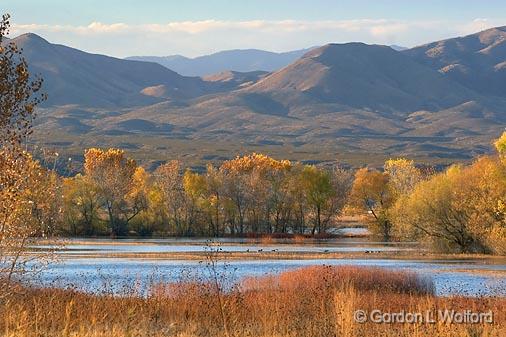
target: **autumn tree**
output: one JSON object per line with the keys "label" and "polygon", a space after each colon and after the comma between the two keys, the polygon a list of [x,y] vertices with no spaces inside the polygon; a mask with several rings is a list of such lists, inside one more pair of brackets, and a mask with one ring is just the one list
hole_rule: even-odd
{"label": "autumn tree", "polygon": [[186,209],[186,217],[187,225],[192,232],[203,233],[203,228],[199,227],[199,222],[201,215],[201,205],[206,201],[207,186],[205,177],[189,170],[186,170],[183,177],[183,187],[187,198]]}
{"label": "autumn tree", "polygon": [[227,204],[229,209],[228,214],[228,220],[230,223],[232,233],[236,232],[240,234],[244,234],[246,229],[247,220],[246,215],[248,211],[249,204],[248,199],[248,192],[247,185],[248,181],[247,177],[243,172],[235,170],[226,170],[223,179],[223,190],[224,196],[228,199]]}
{"label": "autumn tree", "polygon": [[88,176],[78,174],[76,176],[64,179],[63,188],[63,201],[65,210],[64,215],[66,223],[69,227],[64,229],[71,235],[82,235],[89,236],[99,234],[101,231],[99,227],[99,210],[101,202],[98,187]]}
{"label": "autumn tree", "polygon": [[506,132],[503,132],[501,136],[494,142],[494,145],[498,154],[501,159],[504,159],[506,156]]}
{"label": "autumn tree", "polygon": [[420,239],[427,238],[429,242],[432,242],[441,249],[446,250],[451,250],[452,246],[457,248],[461,251],[470,251],[472,246],[476,246],[475,238],[467,225],[467,216],[464,210],[458,207],[459,200],[455,193],[460,179],[461,168],[457,167],[453,167],[446,172],[437,175],[428,181],[420,183],[409,196],[401,199],[397,206],[396,213],[396,222],[404,227],[408,232],[410,238]]}
{"label": "autumn tree", "polygon": [[176,160],[172,160],[158,167],[152,176],[154,176],[155,184],[162,194],[164,206],[166,207],[168,217],[175,228],[176,235],[180,235],[189,234],[189,229],[186,225],[185,208],[186,201],[184,192],[182,168],[181,162]]}
{"label": "autumn tree", "polygon": [[[491,245],[496,253],[504,255],[506,254],[506,195],[497,200],[496,213],[498,220],[499,220],[491,231],[488,237],[489,244]],[[501,172],[501,176],[496,182],[502,186],[506,186],[506,132],[503,132],[501,136],[494,142],[495,147],[499,160],[499,168]]]}
{"label": "autumn tree", "polygon": [[331,182],[331,177],[329,173],[314,166],[307,166],[303,169],[301,177],[302,184],[307,201],[309,207],[312,211],[314,219],[313,223],[312,234],[314,235],[317,230],[320,234],[323,228],[321,226],[326,224],[322,222],[322,214],[328,205],[328,202],[335,196],[336,192],[333,188]]}
{"label": "autumn tree", "polygon": [[[137,166],[135,161],[126,157],[124,151],[117,149],[112,149],[104,150],[93,148],[85,152],[85,160],[84,165],[85,173],[98,188],[104,206],[108,214],[110,227],[112,235],[122,235],[126,234],[126,225],[132,218],[126,214],[125,207],[125,200],[132,189],[134,185],[134,176]],[[133,216],[139,213],[134,210]]]}
{"label": "autumn tree", "polygon": [[302,174],[304,170],[304,165],[300,164],[295,164],[291,170],[287,178],[288,192],[290,199],[290,206],[292,210],[292,215],[291,219],[292,223],[293,231],[301,234],[305,234],[306,230],[308,209],[307,200],[304,187],[303,186]]}
{"label": "autumn tree", "polygon": [[289,187],[289,178],[291,173],[292,165],[284,169],[271,171],[267,178],[270,183],[270,190],[269,203],[271,204],[273,220],[272,226],[270,228],[270,232],[281,233],[286,233],[288,228],[291,224],[291,219],[293,211],[293,199],[290,193],[291,191]]}
{"label": "autumn tree", "polygon": [[[43,194],[54,190],[45,191],[39,184],[41,179],[47,178],[45,170],[22,148],[23,143],[32,131],[32,122],[35,115],[35,107],[45,99],[45,95],[41,93],[42,79],[30,76],[27,63],[21,51],[14,43],[5,41],[5,37],[9,29],[9,15],[3,15],[0,21],[0,289],[9,292],[13,276],[22,274],[24,270],[24,262],[19,259],[20,255],[26,253],[26,247],[31,242],[34,235],[48,235],[48,229],[44,227],[52,220],[47,216],[50,212],[47,208],[53,196]],[[50,183],[48,179],[43,183]]]}
{"label": "autumn tree", "polygon": [[359,209],[367,211],[373,216],[374,220],[372,228],[375,233],[381,234],[384,240],[390,240],[392,227],[392,222],[390,218],[389,209],[393,203],[393,199],[389,185],[389,179],[386,173],[366,168],[362,168],[356,172],[354,181],[350,195],[350,201],[352,205]]}
{"label": "autumn tree", "polygon": [[202,205],[208,215],[209,233],[214,236],[218,236],[223,233],[222,224],[223,220],[221,216],[223,212],[223,198],[222,196],[223,176],[219,170],[210,164],[208,164],[205,176],[206,188],[206,197]]}
{"label": "autumn tree", "polygon": [[348,203],[350,194],[354,179],[353,173],[349,170],[336,166],[331,173],[331,184],[334,191],[333,195],[329,201],[329,206],[327,212],[325,223],[329,222],[331,217],[341,215],[343,210]]}
{"label": "autumn tree", "polygon": [[133,175],[130,190],[126,195],[124,200],[121,204],[120,210],[122,213],[125,224],[128,228],[130,221],[149,209],[149,194],[152,187],[152,182],[151,175],[141,167],[136,167]]}
{"label": "autumn tree", "polygon": [[12,42],[5,42],[5,37],[8,32],[10,24],[10,15],[3,15],[0,24],[0,139],[2,150],[6,150],[6,147],[18,147],[32,132],[32,122],[35,116],[35,107],[40,103],[45,100],[46,95],[41,92],[43,80],[39,77],[32,77],[29,72],[27,61],[23,56],[22,51]]}
{"label": "autumn tree", "polygon": [[391,159],[386,161],[384,167],[384,171],[388,177],[389,188],[393,198],[397,198],[403,195],[408,195],[422,179],[422,175],[419,169],[415,166],[414,161],[403,158]]}
{"label": "autumn tree", "polygon": [[[430,179],[421,182],[414,188],[412,192],[400,198],[397,202],[393,213],[395,222],[408,238],[430,242],[434,246],[444,251],[475,252],[485,253],[489,252],[502,253],[506,252],[506,226],[503,207],[506,196],[506,173],[501,157],[501,145],[498,146],[499,157],[481,157],[469,166],[452,166],[444,172],[434,175]],[[496,144],[501,143],[501,138]]]}
{"label": "autumn tree", "polygon": [[235,208],[238,218],[239,232],[243,234],[246,222],[250,231],[257,232],[261,231],[272,232],[271,215],[274,214],[275,220],[277,225],[287,220],[283,219],[286,212],[283,208],[285,207],[286,188],[285,183],[286,172],[290,170],[291,166],[291,162],[284,160],[278,161],[268,156],[261,154],[255,153],[224,162],[220,167],[220,172],[223,172],[224,192],[225,199],[223,202],[225,206],[229,203]]}

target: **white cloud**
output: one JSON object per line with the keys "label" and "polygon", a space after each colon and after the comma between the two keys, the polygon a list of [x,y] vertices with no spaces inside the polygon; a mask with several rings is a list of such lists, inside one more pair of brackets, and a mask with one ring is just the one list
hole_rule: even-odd
{"label": "white cloud", "polygon": [[471,34],[475,32],[481,31],[494,27],[500,26],[505,24],[505,22],[503,21],[496,20],[492,20],[485,18],[477,18],[472,21],[467,23],[465,23],[459,26],[459,31],[463,34]]}
{"label": "white cloud", "polygon": [[93,22],[86,26],[57,25],[37,24],[13,24],[11,31],[12,36],[28,32],[64,33],[89,34],[104,34],[125,33],[132,29],[133,27],[123,23],[105,24],[98,22]]}
{"label": "white cloud", "polygon": [[314,21],[292,20],[261,20],[237,21],[207,20],[144,24],[108,23],[94,22],[82,26],[36,24],[14,25],[11,31],[13,35],[29,32],[37,33],[53,42],[63,43],[85,50],[119,56],[136,55],[141,54],[164,55],[176,53],[193,56],[231,48],[258,48],[279,51],[301,48],[333,42],[361,41],[368,43],[395,44],[409,46],[478,31],[486,28],[506,23],[496,20],[478,19],[467,22],[417,21],[409,21],[378,19],[359,19],[355,20],[326,20]]}
{"label": "white cloud", "polygon": [[93,22],[85,28],[81,27],[78,28],[86,32],[88,31],[96,33],[116,33],[128,31],[128,30],[132,28],[126,24],[122,23],[110,24],[105,24],[98,22]]}
{"label": "white cloud", "polygon": [[369,31],[374,35],[380,36],[386,34],[396,31],[401,31],[409,28],[410,24],[406,23],[384,20],[375,20],[366,19],[362,20],[328,21],[301,21],[291,20],[269,21],[262,20],[242,21],[226,21],[214,20],[192,21],[172,22],[164,24],[150,24],[130,25],[122,23],[107,24],[99,22],[93,22],[86,26],[54,25],[41,25],[37,24],[19,25],[14,25],[12,30],[14,34],[29,31],[68,32],[86,34],[117,34],[126,33],[134,31],[141,31],[159,33],[181,32],[193,34],[219,30],[230,30],[234,29],[245,30],[275,31],[286,32],[294,32],[328,30],[353,32],[362,31]]}
{"label": "white cloud", "polygon": [[389,35],[401,33],[406,31],[410,28],[408,24],[400,23],[396,24],[385,24],[375,25],[370,28],[370,31],[373,36],[381,37],[384,36],[389,36]]}

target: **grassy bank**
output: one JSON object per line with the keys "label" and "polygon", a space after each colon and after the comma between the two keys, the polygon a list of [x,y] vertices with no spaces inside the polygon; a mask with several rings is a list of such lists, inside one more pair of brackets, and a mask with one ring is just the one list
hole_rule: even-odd
{"label": "grassy bank", "polygon": [[[346,267],[309,267],[272,276],[246,279],[225,291],[215,282],[225,276],[211,272],[208,278],[186,280],[171,284],[160,284],[152,286],[148,297],[141,297],[134,289],[120,297],[106,294],[92,295],[69,290],[49,289],[28,289],[6,298],[0,305],[0,332],[2,336],[77,336],[82,337],[167,336],[393,336],[503,336],[506,332],[506,298],[440,298],[433,295],[433,287],[431,282],[414,274],[370,268]],[[494,324],[451,324],[446,322],[411,324],[404,323],[386,324],[368,322],[360,324],[354,321],[354,312],[359,309],[369,312],[376,309],[385,312],[422,312],[449,309],[460,311],[487,312],[491,310],[494,314]]]}

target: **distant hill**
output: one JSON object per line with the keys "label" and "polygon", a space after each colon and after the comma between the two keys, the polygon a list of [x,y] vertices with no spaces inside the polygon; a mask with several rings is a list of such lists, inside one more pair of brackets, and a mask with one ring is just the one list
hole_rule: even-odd
{"label": "distant hill", "polygon": [[[278,54],[259,51],[230,51],[212,55],[203,63],[212,74],[201,77],[187,77],[156,63],[121,59],[86,53],[69,47],[53,44],[33,34],[26,34],[12,40],[23,48],[32,72],[41,74],[45,78],[44,88],[50,98],[40,110],[34,139],[42,145],[80,153],[85,146],[115,146],[125,148],[145,160],[164,161],[170,154],[196,161],[201,158],[234,156],[239,151],[273,151],[295,160],[329,160],[346,155],[352,158],[376,158],[402,155],[451,161],[466,159],[491,150],[490,142],[502,132],[506,123],[506,91],[504,26],[465,37],[436,42],[404,51],[396,51],[392,47],[359,43],[331,44],[300,53],[291,63]],[[233,67],[245,66],[237,72]],[[214,58],[220,62],[206,62]]]}
{"label": "distant hill", "polygon": [[227,87],[231,89],[239,88],[248,86],[252,85],[269,74],[269,72],[263,71],[240,72],[232,71],[226,71],[206,76],[202,77],[206,82],[212,82],[217,84],[221,84],[223,87]]}
{"label": "distant hill", "polygon": [[403,51],[409,49],[409,48],[403,46],[395,45],[390,45],[391,48],[397,51]]}
{"label": "distant hill", "polygon": [[375,45],[368,45],[361,43],[348,43],[344,44],[330,44],[310,51],[297,61],[290,65],[266,77],[248,89],[250,91],[268,92],[285,91],[297,91],[320,101],[330,103],[337,103],[355,108],[363,108],[380,109],[385,112],[396,111],[436,110],[456,105],[475,98],[473,92],[447,79],[436,71],[422,65],[387,46]]}
{"label": "distant hill", "polygon": [[[311,51],[289,66],[260,78],[257,82],[240,89],[192,99],[184,106],[176,106],[171,103],[162,103],[104,119],[107,131],[120,130],[123,121],[144,119],[159,125],[172,125],[170,135],[174,137],[215,142],[244,143],[254,146],[280,146],[302,148],[309,146],[361,153],[380,153],[386,155],[428,156],[432,158],[466,158],[490,150],[490,140],[501,132],[506,119],[502,109],[506,106],[506,101],[499,98],[484,96],[448,78],[444,75],[387,46],[348,43],[327,45]],[[234,79],[237,74],[230,73],[215,76],[215,80]]]}
{"label": "distant hill", "polygon": [[184,99],[191,98],[211,92],[215,89],[199,78],[187,78],[157,64],[144,62],[129,61],[106,56],[86,53],[79,50],[56,44],[52,44],[35,34],[25,34],[11,40],[24,50],[24,55],[29,61],[29,66],[33,74],[40,74],[44,79],[44,88],[49,95],[47,105],[57,105],[74,104],[89,107],[108,107],[113,108],[149,105],[161,101],[160,97],[142,94],[144,89],[155,86],[164,86],[164,98]]}
{"label": "distant hill", "polygon": [[421,63],[439,71],[451,79],[467,87],[485,95],[494,95],[506,97],[506,26],[486,30],[475,34],[430,43],[404,51],[404,54],[409,56]]}
{"label": "distant hill", "polygon": [[126,58],[129,60],[133,60],[153,62],[160,64],[184,76],[204,76],[227,71],[245,72],[258,71],[265,71],[269,72],[277,70],[293,62],[312,48],[280,53],[278,53],[255,49],[235,50],[231,50],[223,51],[208,55],[192,58],[176,55],[163,57],[147,56],[135,56]]}

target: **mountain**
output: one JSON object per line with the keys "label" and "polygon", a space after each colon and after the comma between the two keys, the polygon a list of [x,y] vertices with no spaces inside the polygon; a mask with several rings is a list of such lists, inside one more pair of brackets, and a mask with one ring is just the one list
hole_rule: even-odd
{"label": "mountain", "polygon": [[[127,120],[148,121],[154,125],[170,126],[170,131],[163,135],[186,140],[190,143],[203,140],[206,145],[192,150],[194,154],[216,146],[225,147],[217,144],[247,144],[234,147],[255,149],[272,147],[301,149],[292,153],[357,153],[367,157],[381,154],[387,156],[424,156],[432,158],[463,159],[488,151],[491,140],[501,132],[506,121],[503,111],[506,101],[500,98],[484,96],[448,78],[443,74],[387,46],[348,43],[344,44],[331,44],[312,50],[295,62],[280,70],[263,76],[256,82],[239,89],[189,100],[185,106],[176,106],[171,101],[133,110],[124,114],[106,118],[95,128],[96,132],[108,134],[130,132],[131,136],[161,135],[158,130],[141,132],[124,129],[123,124]],[[214,77],[218,81],[238,77],[233,72]]]}
{"label": "mountain", "polygon": [[391,48],[397,51],[403,51],[409,49],[409,48],[403,46],[395,45],[390,45]]}
{"label": "mountain", "polygon": [[344,44],[330,44],[313,50],[309,52],[296,62],[266,77],[248,89],[252,92],[266,92],[295,91],[309,96],[322,102],[337,103],[355,108],[364,108],[379,109],[385,111],[401,111],[410,112],[418,110],[436,110],[460,104],[468,100],[474,99],[476,95],[471,91],[447,79],[437,72],[416,62],[409,57],[386,46],[376,45],[368,45],[361,43],[348,43]]}
{"label": "mountain", "polygon": [[235,50],[228,50],[194,58],[189,58],[179,55],[168,56],[164,57],[148,56],[138,56],[128,57],[127,60],[132,60],[154,62],[162,65],[182,75],[189,76],[204,76],[227,71],[245,72],[258,71],[265,71],[269,72],[277,70],[293,62],[312,48],[280,53],[278,53],[255,49]]}
{"label": "mountain", "polygon": [[149,94],[154,87],[163,88],[163,98],[180,99],[186,99],[213,92],[214,88],[199,78],[192,78],[184,77],[158,64],[124,60],[106,56],[87,53],[61,45],[53,44],[34,34],[25,34],[10,40],[23,49],[24,55],[29,61],[29,66],[32,73],[41,75],[44,79],[44,88],[49,97],[46,106],[73,104],[89,107],[104,107],[117,108],[149,105],[161,101],[161,97]]}
{"label": "mountain", "polygon": [[506,26],[486,30],[475,34],[430,43],[404,51],[403,53],[421,63],[439,71],[451,79],[473,90],[485,95],[494,95],[506,97]]}
{"label": "mountain", "polygon": [[206,82],[211,82],[219,84],[230,89],[234,89],[244,87],[251,85],[255,83],[269,74],[269,72],[263,71],[240,72],[232,71],[225,71],[219,73],[202,77]]}
{"label": "mountain", "polygon": [[[87,53],[64,46],[52,44],[33,34],[22,35],[13,40],[23,49],[32,71],[45,77],[44,89],[51,99],[39,110],[34,140],[42,145],[56,148],[62,153],[82,154],[82,148],[94,146],[126,148],[138,158],[159,162],[175,156],[199,165],[203,159],[232,157],[239,152],[260,151],[296,160],[326,161],[338,157],[352,160],[403,156],[428,158],[448,162],[465,159],[490,151],[490,141],[502,132],[506,123],[503,67],[506,57],[501,36],[503,27],[465,37],[443,41],[399,52],[387,46],[358,43],[330,44],[308,51],[293,62],[273,71],[243,71],[228,70],[201,77],[185,77],[156,63],[120,59]],[[458,61],[469,70],[458,76],[444,68]]]}

